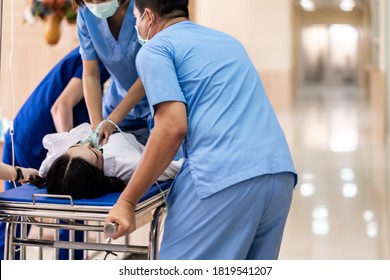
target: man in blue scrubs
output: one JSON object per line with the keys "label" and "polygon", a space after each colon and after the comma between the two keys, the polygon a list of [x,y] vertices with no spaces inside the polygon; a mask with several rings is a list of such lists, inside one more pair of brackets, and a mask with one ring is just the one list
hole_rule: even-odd
{"label": "man in blue scrubs", "polygon": [[138,53],[136,64],[139,75],[144,85],[155,123],[142,158],[131,180],[110,212],[106,221],[119,223],[118,230],[113,239],[134,230],[134,205],[172,159],[183,141],[184,164],[171,188],[167,199],[168,209],[159,259],[277,259],[284,229],[297,177],[286,139],[264,90],[262,83],[243,46],[236,40],[226,34],[201,26],[188,21],[188,0],[135,0],[134,14],[137,20],[136,26],[140,43],[145,44]]}
{"label": "man in blue scrubs", "polygon": [[[79,7],[77,20],[78,34],[81,47],[80,51],[83,61],[84,70],[83,75],[84,91],[92,128],[96,128],[103,119],[109,119],[118,125],[123,130],[131,130],[135,135],[148,136],[147,123],[150,111],[143,87],[138,78],[135,66],[135,58],[140,47],[137,41],[137,36],[134,28],[135,20],[133,14],[134,1],[126,0],[87,1],[81,0],[74,0]],[[103,96],[98,84],[99,77],[97,69],[100,60],[111,75],[111,80]],[[98,133],[100,142],[105,141],[116,128],[109,122],[105,122]],[[147,141],[145,137],[142,145]]]}

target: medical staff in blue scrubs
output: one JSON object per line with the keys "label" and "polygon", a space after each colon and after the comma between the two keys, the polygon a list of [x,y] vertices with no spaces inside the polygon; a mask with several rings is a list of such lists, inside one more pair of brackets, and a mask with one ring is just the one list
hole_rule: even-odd
{"label": "medical staff in blue scrubs", "polygon": [[[105,1],[85,0],[73,0],[79,6],[77,22],[78,34],[81,47],[80,51],[83,61],[84,68],[83,77],[85,96],[91,122],[91,128],[96,128],[104,119],[108,119],[119,125],[122,129],[131,131],[136,134],[141,133],[149,134],[147,127],[147,121],[150,114],[149,107],[142,84],[139,80],[135,65],[135,58],[140,47],[137,40],[137,35],[134,29],[135,21],[133,14],[134,1],[126,0],[111,0]],[[100,60],[112,76],[104,95],[98,86],[98,73],[97,68]],[[114,125],[109,122],[105,122],[99,132],[99,138],[100,142],[107,139],[115,129]]]}
{"label": "medical staff in blue scrubs", "polygon": [[[82,83],[81,81],[83,69],[82,61],[78,46],[55,65],[35,89],[16,115],[14,122],[14,165],[38,169],[45,158],[47,152],[42,143],[42,139],[46,134],[65,131],[85,122],[89,122],[88,112],[83,98]],[[13,165],[12,146],[12,142],[9,130],[5,136],[2,161],[10,165]],[[0,227],[0,258],[3,260],[5,224],[1,222]],[[100,77],[99,86],[102,87],[109,77],[108,73],[101,64],[99,68]],[[51,113],[54,104],[59,105],[58,101],[63,102],[57,107],[64,108],[58,111],[69,110],[67,113]],[[5,191],[14,187],[13,183],[5,181]],[[61,238],[67,239],[67,232],[61,233]]]}
{"label": "medical staff in blue scrubs", "polygon": [[134,205],[172,159],[183,140],[184,164],[171,188],[167,201],[167,216],[159,259],[277,259],[297,176],[284,134],[268,99],[259,76],[242,45],[235,39],[226,34],[193,23],[188,20],[188,0],[135,0],[135,14],[140,43],[144,44],[137,57],[136,64],[141,81],[144,85],[155,123],[142,158],[131,180],[110,212],[105,222],[118,222],[118,232],[111,237],[116,238],[135,229]]}

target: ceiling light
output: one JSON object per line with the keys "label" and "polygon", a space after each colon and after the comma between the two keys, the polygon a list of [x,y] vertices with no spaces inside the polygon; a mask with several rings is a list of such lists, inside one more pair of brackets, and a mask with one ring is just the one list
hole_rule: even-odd
{"label": "ceiling light", "polygon": [[314,11],[315,9],[315,5],[313,1],[311,0],[300,0],[300,4],[302,8],[306,11]]}
{"label": "ceiling light", "polygon": [[339,5],[340,9],[343,11],[352,11],[354,8],[356,4],[355,4],[354,0],[342,0]]}

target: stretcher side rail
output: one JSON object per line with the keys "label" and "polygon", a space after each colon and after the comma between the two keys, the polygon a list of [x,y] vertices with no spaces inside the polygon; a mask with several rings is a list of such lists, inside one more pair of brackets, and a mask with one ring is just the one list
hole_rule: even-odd
{"label": "stretcher side rail", "polygon": [[[36,204],[15,202],[6,202],[0,201],[0,217],[5,218],[9,216],[21,216],[32,217],[53,218],[71,219],[74,218],[76,213],[78,218],[89,220],[104,221],[111,207],[97,207],[77,206],[49,204]],[[136,216],[142,216],[146,212],[150,212],[150,210],[164,204],[163,196],[157,195],[138,204],[135,210]],[[168,191],[164,191],[165,196]]]}

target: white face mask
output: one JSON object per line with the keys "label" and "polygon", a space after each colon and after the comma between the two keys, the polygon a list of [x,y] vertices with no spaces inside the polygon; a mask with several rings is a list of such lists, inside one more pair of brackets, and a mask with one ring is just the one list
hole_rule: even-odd
{"label": "white face mask", "polygon": [[144,45],[149,41],[149,36],[151,28],[151,26],[149,29],[147,39],[142,38],[142,37],[139,32],[137,25],[140,21],[141,22],[146,13],[144,12],[142,16],[140,18],[138,22],[136,23],[135,28],[137,35],[139,43],[143,46]]}
{"label": "white face mask", "polygon": [[149,40],[150,39],[143,39],[138,30],[137,25],[135,25],[135,29],[137,34],[138,40],[138,41],[142,46],[146,44]]}
{"label": "white face mask", "polygon": [[100,3],[98,4],[89,3],[85,2],[86,7],[97,17],[103,19],[110,17],[115,13],[119,6],[118,1],[119,0],[112,0],[112,1]]}

